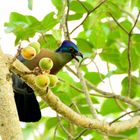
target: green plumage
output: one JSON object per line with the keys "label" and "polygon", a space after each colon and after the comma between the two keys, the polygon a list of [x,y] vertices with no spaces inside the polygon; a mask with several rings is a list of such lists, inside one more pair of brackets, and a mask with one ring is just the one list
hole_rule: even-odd
{"label": "green plumage", "polygon": [[69,53],[61,53],[53,52],[49,50],[42,48],[39,54],[32,60],[25,60],[24,63],[30,70],[32,70],[36,67],[38,66],[40,59],[44,58],[42,57],[47,57],[52,59],[54,66],[53,64],[53,68],[52,68],[50,73],[52,74],[56,74],[64,65],[70,61],[71,61],[72,57]]}

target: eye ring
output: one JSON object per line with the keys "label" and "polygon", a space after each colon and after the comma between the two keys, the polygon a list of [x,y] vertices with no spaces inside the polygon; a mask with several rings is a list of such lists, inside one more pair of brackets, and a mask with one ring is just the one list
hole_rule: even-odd
{"label": "eye ring", "polygon": [[73,48],[69,48],[70,53],[71,52],[74,52],[74,49]]}

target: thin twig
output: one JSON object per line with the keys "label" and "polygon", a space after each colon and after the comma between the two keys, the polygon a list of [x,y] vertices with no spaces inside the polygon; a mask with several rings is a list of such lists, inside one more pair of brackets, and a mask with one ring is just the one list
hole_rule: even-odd
{"label": "thin twig", "polygon": [[53,140],[56,140],[56,135],[59,124],[60,123],[58,123],[55,128],[54,132],[54,136]]}
{"label": "thin twig", "polygon": [[130,97],[131,91],[131,66],[132,68],[131,59],[131,33],[128,37],[128,47],[127,52],[128,66],[128,87],[127,96]]}
{"label": "thin twig", "polygon": [[80,80],[81,84],[83,88],[84,93],[88,104],[91,112],[92,113],[92,117],[95,118],[97,118],[96,111],[94,107],[91,99],[89,94],[85,80],[82,73],[77,64],[76,63],[77,70],[77,74]]}
{"label": "thin twig", "polygon": [[92,61],[94,64],[96,68],[99,75],[100,80],[104,83],[104,82],[100,73],[100,71],[95,61],[93,59]]}
{"label": "thin twig", "polygon": [[89,15],[89,13],[87,13],[85,17],[81,23],[73,29],[70,33],[71,34],[83,24],[87,19]]}
{"label": "thin twig", "polygon": [[74,101],[73,100],[70,106],[70,107],[74,106],[76,110],[79,114],[81,113],[79,109]]}
{"label": "thin twig", "polygon": [[68,22],[69,10],[70,6],[69,5],[69,0],[67,0],[67,11],[65,19],[65,25],[66,29],[67,39],[70,40],[69,30],[68,26]]}
{"label": "thin twig", "polygon": [[127,34],[129,34],[129,32],[121,25],[111,13],[108,14],[113,18],[113,19],[118,26]]}
{"label": "thin twig", "polygon": [[102,2],[98,4],[95,8],[89,11],[90,14],[94,12],[96,10],[103,4],[108,0],[103,0]]}
{"label": "thin twig", "polygon": [[[96,96],[104,98],[115,98],[115,94],[114,96],[113,93],[106,94],[104,95],[105,94],[101,95],[102,94],[89,93],[91,97],[92,96]],[[60,81],[64,83],[67,83],[70,87],[79,92],[83,94],[84,92],[84,91],[77,87],[71,84],[70,84],[64,80],[59,78]],[[103,90],[102,92],[104,92]]]}
{"label": "thin twig", "polygon": [[110,125],[122,118],[129,114],[134,113],[140,111],[140,109],[136,109],[138,110],[131,111],[124,114],[114,120],[109,123],[109,125]]}
{"label": "thin twig", "polygon": [[43,39],[46,44],[49,42],[47,41],[45,36],[44,33],[41,33],[41,35]]}
{"label": "thin twig", "polygon": [[60,81],[64,83],[66,83],[72,88],[81,93],[85,92],[84,91],[72,84],[69,84],[68,82],[61,78],[59,78]]}
{"label": "thin twig", "polygon": [[74,140],[78,140],[88,129],[85,129],[81,131],[74,139]]}
{"label": "thin twig", "polygon": [[104,95],[100,94],[90,93],[91,96],[95,96],[105,98],[114,98],[114,96],[110,95]]}
{"label": "thin twig", "polygon": [[139,11],[135,21],[133,26],[130,31],[129,34],[132,34],[133,30],[135,27],[138,21],[140,14],[140,9]]}
{"label": "thin twig", "polygon": [[74,137],[67,131],[63,125],[62,125],[60,116],[57,114],[58,121],[60,126],[62,129],[70,138],[74,139]]}
{"label": "thin twig", "polygon": [[133,30],[135,27],[137,23],[140,13],[140,11],[139,11],[136,19],[133,26],[128,34],[128,50],[127,54],[128,60],[128,91],[127,96],[130,96],[131,92],[131,78],[132,80],[131,71],[132,67],[131,58],[131,39]]}
{"label": "thin twig", "polygon": [[[110,89],[111,89],[112,93],[114,93],[114,92],[111,81],[110,77],[108,77]],[[108,74],[110,70],[109,69],[109,63],[107,61],[107,66]]]}
{"label": "thin twig", "polygon": [[[128,97],[123,96],[115,94],[116,93],[107,92],[97,88],[97,87],[87,80],[85,78],[85,81],[88,87],[99,93],[103,95],[111,98],[115,98],[120,100],[124,102],[129,104],[138,108],[140,108],[140,104]],[[73,73],[76,77],[78,77],[74,70],[72,69],[68,66],[66,66],[67,70],[68,70]]]}
{"label": "thin twig", "polygon": [[79,0],[77,0],[86,11],[89,12],[88,8],[83,4],[84,3]]}
{"label": "thin twig", "polygon": [[[93,9],[89,11],[90,10],[86,10],[87,12],[85,17],[80,24],[73,29],[70,33],[71,34],[82,25],[83,25],[83,23],[87,20],[88,16],[100,7],[106,0],[105,0],[100,3]],[[82,5],[83,7],[83,4]],[[85,7],[85,6],[84,5],[84,7]]]}
{"label": "thin twig", "polygon": [[110,97],[118,99],[124,102],[129,104],[138,108],[140,108],[140,104],[139,103],[135,101],[130,98],[123,96],[115,94],[116,93],[107,92],[97,88],[97,87],[87,80],[86,79],[87,86],[94,90],[95,91],[101,94],[106,96],[110,96]]}
{"label": "thin twig", "polygon": [[[116,104],[120,109],[124,111],[124,110],[120,104],[118,100],[118,99],[115,98],[114,101],[115,99]],[[112,93],[114,93],[114,92],[111,81],[110,77],[108,77],[109,83]],[[108,74],[110,70],[109,69],[109,63],[107,61],[107,66]]]}
{"label": "thin twig", "polygon": [[119,100],[115,98],[115,101],[119,108],[123,111],[125,111],[127,109],[123,107]]}

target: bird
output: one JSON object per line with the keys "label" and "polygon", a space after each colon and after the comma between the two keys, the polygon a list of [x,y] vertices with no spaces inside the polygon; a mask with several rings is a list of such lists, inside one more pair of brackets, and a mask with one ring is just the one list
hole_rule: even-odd
{"label": "bird", "polygon": [[[31,70],[36,69],[34,68],[38,67],[40,59],[44,58],[45,57],[51,58],[53,62],[53,66],[51,70],[50,69],[50,74],[57,74],[63,67],[64,66],[73,59],[74,59],[77,61],[79,61],[80,60],[76,57],[79,56],[83,59],[83,55],[79,50],[76,44],[69,40],[64,40],[60,46],[55,51],[51,51],[51,50],[45,48],[41,48],[40,52],[36,57],[31,60],[26,60],[21,56],[23,55],[19,55],[18,58],[21,62]],[[34,93],[33,89],[30,87],[16,75],[14,73],[12,76],[13,85],[13,89],[15,101],[19,118],[20,121],[25,122],[36,122],[40,120],[41,118],[41,113],[40,109],[39,104]]]}

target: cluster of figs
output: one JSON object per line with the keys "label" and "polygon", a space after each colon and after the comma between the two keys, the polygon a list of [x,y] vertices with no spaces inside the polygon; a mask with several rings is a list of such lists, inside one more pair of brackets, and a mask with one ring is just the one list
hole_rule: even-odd
{"label": "cluster of figs", "polygon": [[[52,88],[55,87],[58,82],[58,80],[57,76],[49,73],[53,66],[53,62],[50,58],[46,57],[45,57],[41,59],[40,58],[39,65],[38,63],[40,70],[41,68],[41,73],[38,73],[35,77],[35,82],[36,86],[40,88],[44,88],[44,89],[48,87]],[[29,60],[31,60],[36,57],[36,54],[37,56],[40,52],[40,46],[39,42],[33,42],[31,43],[27,46],[21,50],[21,55],[22,55],[24,59]]]}

